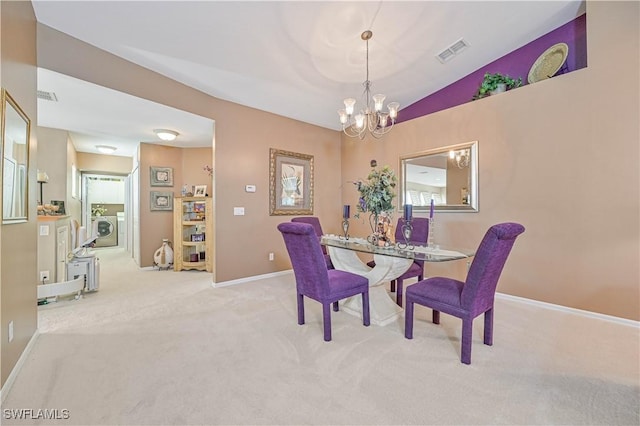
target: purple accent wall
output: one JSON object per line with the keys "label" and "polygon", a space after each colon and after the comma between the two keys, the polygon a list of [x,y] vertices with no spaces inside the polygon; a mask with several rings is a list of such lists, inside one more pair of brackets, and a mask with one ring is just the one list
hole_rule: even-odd
{"label": "purple accent wall", "polygon": [[527,77],[530,69],[533,64],[544,51],[556,43],[565,42],[569,48],[567,59],[564,66],[556,75],[587,67],[586,13],[574,20],[491,63],[481,68],[452,84],[400,110],[397,123],[402,122],[466,103],[471,101],[479,86],[486,72],[506,74],[513,78],[522,77],[523,85],[528,84]]}

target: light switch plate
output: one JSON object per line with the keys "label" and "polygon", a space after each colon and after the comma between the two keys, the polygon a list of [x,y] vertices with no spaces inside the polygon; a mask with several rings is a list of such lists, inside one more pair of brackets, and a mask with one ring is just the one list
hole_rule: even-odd
{"label": "light switch plate", "polygon": [[254,185],[246,185],[245,187],[245,191],[249,193],[257,192],[256,191],[256,186]]}
{"label": "light switch plate", "polygon": [[244,209],[244,207],[234,207],[234,216],[241,216],[245,214]]}
{"label": "light switch plate", "polygon": [[39,235],[42,236],[48,236],[49,234],[49,225],[40,225],[40,230]]}

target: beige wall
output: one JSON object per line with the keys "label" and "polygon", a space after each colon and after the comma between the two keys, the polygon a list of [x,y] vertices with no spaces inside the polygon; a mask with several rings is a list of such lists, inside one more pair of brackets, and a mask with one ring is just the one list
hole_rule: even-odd
{"label": "beige wall", "polygon": [[[176,196],[180,196],[180,188],[179,184],[182,180],[182,149],[178,148],[145,143],[141,143],[139,147],[140,186],[140,267],[153,266],[153,254],[162,244],[162,240],[166,238],[173,241],[173,232],[172,211],[150,211],[150,191],[171,192]],[[174,187],[150,187],[150,170],[150,166],[157,167],[173,167]]]}
{"label": "beige wall", "polygon": [[[81,201],[80,197],[81,191],[81,183],[79,183],[78,178],[80,174],[80,169],[78,163],[77,152],[72,141],[67,134],[66,142],[67,162],[66,160],[67,170],[67,175],[66,180],[67,184],[66,191],[66,200],[65,207],[67,214],[80,223],[81,223]],[[72,193],[72,181],[74,177],[72,171],[72,166],[75,166],[77,170],[76,175],[76,196],[74,197]]]}
{"label": "beige wall", "polygon": [[[78,176],[80,172],[76,150],[67,131],[38,126],[36,130],[38,135],[37,166],[38,170],[45,171],[49,177],[49,182],[43,185],[43,197],[46,204],[52,200],[65,200],[65,213],[81,223],[81,206],[80,197],[72,197],[72,166],[76,165]],[[39,199],[39,184],[37,184],[37,196]],[[78,195],[81,190],[79,186],[76,190]]]}
{"label": "beige wall", "polygon": [[[207,191],[211,196],[212,184],[212,178],[202,169],[206,165],[212,165],[213,148],[178,148],[146,143],[141,143],[139,149],[140,179],[140,266],[145,267],[153,265],[153,254],[162,244],[162,239],[166,238],[173,242],[173,214],[169,211],[150,211],[150,191],[171,192],[176,197],[181,195],[182,185],[187,184],[190,192],[192,185],[207,185]],[[170,187],[150,187],[150,167],[173,167],[174,186]]]}
{"label": "beige wall", "polygon": [[176,177],[175,189],[178,196],[181,192],[182,186],[186,184],[190,192],[193,185],[207,185],[207,192],[211,197],[213,188],[213,180],[203,168],[206,166],[212,167],[213,161],[213,148],[185,148],[181,150],[181,156],[182,160],[181,164],[182,174],[179,181]]}
{"label": "beige wall", "polygon": [[[43,185],[43,193],[44,203],[49,203],[53,200],[66,200],[67,186],[67,147],[68,133],[67,131],[43,127],[37,127],[36,130],[38,138],[37,163],[38,170],[46,172],[49,177],[49,181]],[[37,198],[39,198],[39,183],[37,186]]]}
{"label": "beige wall", "polygon": [[83,172],[90,172],[118,174],[126,175],[132,172],[133,165],[133,161],[132,157],[128,157],[111,155],[96,154],[81,152],[76,153],[79,170]]}
{"label": "beige wall", "polygon": [[[500,95],[469,103],[401,124],[381,142],[344,140],[342,174],[345,202],[355,203],[358,194],[345,182],[367,174],[369,158],[376,158],[379,164],[389,164],[397,168],[399,155],[474,140],[479,142],[479,213],[437,213],[436,243],[476,247],[488,226],[503,221],[520,221],[528,230],[518,239],[503,274],[497,291],[537,300],[636,320],[640,319],[639,269],[639,127],[639,2],[589,2],[587,6],[588,68],[562,75]],[[427,265],[427,274],[450,272],[442,265]]]}
{"label": "beige wall", "polygon": [[[1,225],[0,245],[0,379],[3,386],[29,341],[34,334],[37,326],[36,295],[37,272],[36,199],[36,152],[37,138],[35,129],[37,125],[36,90],[36,27],[35,16],[30,2],[10,2],[3,1],[1,5],[0,24],[1,37],[0,66],[1,86],[8,91],[31,121],[31,131],[29,147],[28,193],[28,223]],[[8,325],[11,320],[14,324],[14,339],[10,344],[7,337]]]}

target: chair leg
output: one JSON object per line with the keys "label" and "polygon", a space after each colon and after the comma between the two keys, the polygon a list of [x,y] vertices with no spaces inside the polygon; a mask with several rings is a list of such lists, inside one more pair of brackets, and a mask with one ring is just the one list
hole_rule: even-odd
{"label": "chair leg", "polygon": [[339,305],[338,301],[337,301],[333,303],[333,308],[334,312],[338,312],[339,310]]}
{"label": "chair leg", "polygon": [[435,324],[440,324],[440,312],[436,310],[433,310],[432,313],[432,322]]}
{"label": "chair leg", "polygon": [[363,317],[363,325],[365,326],[369,326],[370,324],[370,314],[369,299],[369,295],[368,291],[362,293],[362,297]]}
{"label": "chair leg", "polygon": [[413,323],[414,305],[413,301],[407,300],[405,311],[405,338],[409,339],[413,339]]}
{"label": "chair leg", "polygon": [[327,341],[331,341],[332,338],[331,333],[331,304],[329,303],[325,303],[327,304],[323,304],[323,316],[324,336],[324,340]]}
{"label": "chair leg", "polygon": [[298,293],[297,296],[298,319],[298,325],[302,325],[305,323],[304,304],[303,295]]}
{"label": "chair leg", "polygon": [[399,279],[397,279],[397,287],[396,298],[396,302],[398,306],[402,307],[403,303],[403,280]]}
{"label": "chair leg", "polygon": [[392,280],[390,283],[390,290],[391,292],[395,292],[396,290],[396,280]]}
{"label": "chair leg", "polygon": [[493,342],[493,307],[491,309],[485,312],[484,319],[484,344],[492,346]]}
{"label": "chair leg", "polygon": [[471,364],[471,355],[472,333],[472,329],[473,319],[462,319],[462,328],[461,351],[461,362],[465,364]]}

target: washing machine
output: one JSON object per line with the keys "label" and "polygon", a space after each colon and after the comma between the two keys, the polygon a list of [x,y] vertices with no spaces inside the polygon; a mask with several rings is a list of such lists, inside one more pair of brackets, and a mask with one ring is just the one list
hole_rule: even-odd
{"label": "washing machine", "polygon": [[95,243],[95,247],[106,247],[117,246],[118,244],[117,216],[101,216],[92,218],[92,235],[99,235]]}

